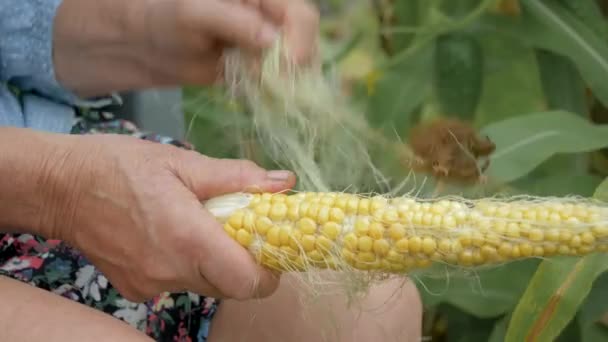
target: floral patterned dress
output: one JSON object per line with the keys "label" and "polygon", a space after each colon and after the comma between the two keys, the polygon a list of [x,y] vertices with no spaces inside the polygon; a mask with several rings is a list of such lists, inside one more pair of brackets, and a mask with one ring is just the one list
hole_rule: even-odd
{"label": "floral patterned dress", "polygon": [[[0,234],[0,274],[13,278],[102,311],[123,321],[142,331],[157,341],[187,342],[206,342],[211,321],[219,304],[218,300],[189,293],[164,293],[145,303],[134,303],[122,298],[103,275],[76,250],[57,240],[48,240],[29,234]],[[104,133],[125,134],[160,143],[171,144],[184,148],[191,149],[189,144],[162,135],[142,133],[129,121],[115,119],[111,114],[103,112],[89,112],[78,117],[71,134],[85,134]]]}

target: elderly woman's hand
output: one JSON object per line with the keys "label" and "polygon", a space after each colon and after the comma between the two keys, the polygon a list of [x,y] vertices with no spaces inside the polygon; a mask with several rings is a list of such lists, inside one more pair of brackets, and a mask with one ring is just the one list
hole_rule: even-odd
{"label": "elderly woman's hand", "polygon": [[0,202],[0,216],[2,225],[36,232],[45,237],[62,239],[80,250],[111,282],[129,300],[141,301],[165,291],[190,291],[209,296],[240,299],[269,296],[278,286],[279,278],[256,264],[250,254],[227,235],[220,224],[202,207],[201,201],[221,194],[252,189],[275,192],[291,188],[295,182],[294,174],[284,171],[266,171],[249,161],[214,159],[169,145],[152,143],[128,136],[108,135],[67,136],[5,128],[0,133],[0,142],[8,147],[12,144],[29,153],[8,153],[0,157],[0,173],[19,176],[0,178],[0,191],[14,194],[4,203]]}
{"label": "elderly woman's hand", "polygon": [[54,35],[54,59],[57,77],[62,84],[83,96],[104,95],[110,92],[168,85],[207,84],[217,80],[222,71],[222,53],[227,46],[235,46],[255,52],[270,46],[281,32],[292,55],[298,63],[307,63],[315,57],[319,15],[316,9],[304,0],[135,0],[131,1],[115,0],[64,0],[56,17]]}

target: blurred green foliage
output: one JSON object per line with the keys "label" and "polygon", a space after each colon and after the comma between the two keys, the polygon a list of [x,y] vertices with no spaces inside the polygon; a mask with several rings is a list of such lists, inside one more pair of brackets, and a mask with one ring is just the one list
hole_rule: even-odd
{"label": "blurred green foliage", "polygon": [[[467,119],[481,132],[488,135],[497,145],[488,173],[490,184],[482,194],[509,193],[554,196],[576,195],[608,200],[608,185],[601,182],[608,174],[605,149],[608,145],[608,24],[606,18],[607,3],[593,0],[327,0],[317,2],[323,13],[321,42],[328,71],[335,65],[346,85],[354,107],[363,111],[373,127],[380,129],[388,139],[406,140],[410,128],[418,122],[441,116],[456,116]],[[415,277],[425,304],[425,336],[433,336],[432,341],[608,341],[608,327],[599,320],[608,313],[608,256],[593,255],[582,259],[562,258],[520,261],[500,268],[447,278],[420,274]],[[218,157],[247,157],[265,166],[271,164],[254,140],[246,113],[223,99],[223,89],[188,88],[185,92],[188,139],[203,153]],[[404,176],[410,170],[399,169]]]}

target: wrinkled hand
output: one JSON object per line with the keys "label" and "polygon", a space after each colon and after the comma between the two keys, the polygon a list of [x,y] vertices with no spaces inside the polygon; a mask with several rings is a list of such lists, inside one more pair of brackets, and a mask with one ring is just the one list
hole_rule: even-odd
{"label": "wrinkled hand", "polygon": [[[126,2],[122,0],[64,0],[55,19],[54,42],[54,60],[57,77],[62,84],[84,96],[104,95],[111,91],[132,90],[142,88],[191,84],[208,84],[218,81],[223,71],[222,55],[226,47],[238,47],[255,53],[273,45],[280,32],[290,53],[296,63],[305,64],[315,60],[319,20],[319,14],[316,8],[305,0],[135,0]],[[102,17],[98,14],[112,12]]]}
{"label": "wrinkled hand", "polygon": [[47,187],[56,190],[54,196],[61,205],[46,216],[52,223],[53,231],[47,235],[59,237],[79,249],[110,281],[125,298],[139,302],[165,291],[190,291],[219,298],[244,299],[269,296],[277,288],[279,278],[257,265],[249,253],[225,234],[221,226],[202,206],[200,201],[217,195],[257,188],[262,191],[281,191],[292,187],[295,182],[293,174],[283,171],[265,171],[251,162],[242,160],[215,159],[169,145],[156,144],[125,136],[107,135],[74,137],[74,143],[61,164],[61,181]]}

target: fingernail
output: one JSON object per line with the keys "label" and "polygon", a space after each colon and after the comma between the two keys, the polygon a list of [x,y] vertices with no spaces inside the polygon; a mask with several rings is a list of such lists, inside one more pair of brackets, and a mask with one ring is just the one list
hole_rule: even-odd
{"label": "fingernail", "polygon": [[266,176],[268,180],[280,182],[284,182],[288,180],[292,174],[290,171],[280,170],[272,170],[274,171],[269,171]]}
{"label": "fingernail", "polygon": [[261,30],[259,34],[259,38],[262,44],[270,46],[270,45],[274,44],[277,39],[279,35],[276,29],[275,29],[270,25],[264,25]]}

